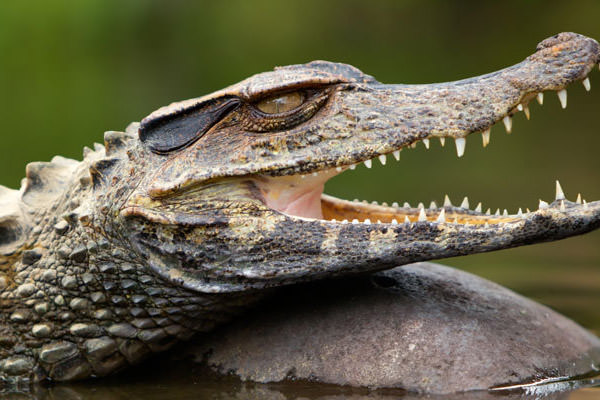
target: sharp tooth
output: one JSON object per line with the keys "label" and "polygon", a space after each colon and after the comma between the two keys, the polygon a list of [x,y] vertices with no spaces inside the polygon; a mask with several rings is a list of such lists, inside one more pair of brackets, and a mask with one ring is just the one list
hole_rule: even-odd
{"label": "sharp tooth", "polygon": [[466,139],[464,138],[455,138],[455,141],[456,149],[458,157],[462,157],[464,155],[466,144]]}
{"label": "sharp tooth", "polygon": [[566,211],[565,204],[564,200],[561,200],[560,205],[560,210],[561,212],[565,212]]}
{"label": "sharp tooth", "polygon": [[378,205],[378,202],[376,201],[372,201],[371,204],[374,205]]}
{"label": "sharp tooth", "polygon": [[495,213],[494,215],[496,216],[500,216],[500,209],[498,208]]}
{"label": "sharp tooth", "polygon": [[357,224],[360,222],[356,219],[353,219],[352,222],[352,224]]}
{"label": "sharp tooth", "polygon": [[349,166],[349,168],[350,170],[354,170],[356,168],[356,164],[353,164]]}
{"label": "sharp tooth", "polygon": [[399,204],[397,202],[393,202],[392,205],[392,207],[397,208],[399,208]]}
{"label": "sharp tooth", "polygon": [[414,148],[412,149],[416,148],[417,144],[417,142],[414,142],[410,144],[410,148]]}
{"label": "sharp tooth", "polygon": [[580,192],[577,197],[576,202],[578,204],[582,204],[582,198]]}
{"label": "sharp tooth", "polygon": [[382,202],[381,206],[382,205],[384,207],[388,207],[388,203],[386,202]]}
{"label": "sharp tooth", "polygon": [[445,210],[442,208],[440,213],[437,219],[436,218],[436,222],[440,223],[444,223],[446,221],[445,216]]}
{"label": "sharp tooth", "polygon": [[422,141],[426,148],[427,149],[429,149],[430,145],[430,143],[429,139],[423,139]]}
{"label": "sharp tooth", "polygon": [[424,209],[425,208],[423,203],[421,202],[419,202],[417,206],[417,208],[422,209]]}
{"label": "sharp tooth", "polygon": [[447,194],[446,194],[444,198],[444,201],[443,206],[446,207],[452,207],[452,204]]}
{"label": "sharp tooth", "polygon": [[526,208],[526,212],[529,213],[531,212],[529,208]]}
{"label": "sharp tooth", "polygon": [[491,209],[489,208],[487,209],[485,214],[487,215],[491,215]]}
{"label": "sharp tooth", "polygon": [[585,86],[586,91],[590,91],[591,87],[590,81],[588,77],[587,77],[582,81],[584,88]]}
{"label": "sharp tooth", "polygon": [[530,118],[530,111],[528,105],[525,105],[524,108],[524,113],[528,121]]}
{"label": "sharp tooth", "polygon": [[465,197],[462,202],[460,206],[461,208],[465,209],[469,209],[469,202],[468,197]]}
{"label": "sharp tooth", "polygon": [[584,198],[583,203],[583,208],[586,209],[588,208],[588,206],[586,201]]}
{"label": "sharp tooth", "polygon": [[486,148],[490,141],[490,137],[491,129],[489,128],[482,132],[482,135],[483,147]]}
{"label": "sharp tooth", "polygon": [[427,221],[427,217],[423,208],[421,208],[419,213],[418,220],[420,222],[422,222]]}
{"label": "sharp tooth", "polygon": [[365,219],[363,223],[366,225],[370,225],[371,223],[370,219]]}
{"label": "sharp tooth", "polygon": [[381,224],[382,223],[381,220],[378,219],[377,222],[377,224]]}
{"label": "sharp tooth", "polygon": [[538,93],[536,98],[537,98],[538,103],[541,105],[543,105],[544,98],[544,94],[541,92],[539,93]]}
{"label": "sharp tooth", "polygon": [[549,207],[549,204],[546,202],[540,199],[539,201],[539,205],[538,208],[541,209],[545,209]]}
{"label": "sharp tooth", "polygon": [[565,198],[565,196],[561,186],[558,180],[556,182],[556,195],[555,199],[558,200],[564,200]]}
{"label": "sharp tooth", "polygon": [[345,218],[342,222],[342,224],[347,224],[348,222],[347,218],[346,220]]}
{"label": "sharp tooth", "polygon": [[403,207],[406,208],[411,208],[410,204],[408,202],[404,202]]}
{"label": "sharp tooth", "polygon": [[397,225],[398,223],[399,222],[395,219],[392,219],[391,223],[394,225]]}
{"label": "sharp tooth", "polygon": [[562,107],[564,110],[567,106],[567,93],[566,89],[563,89],[557,92],[557,94]]}
{"label": "sharp tooth", "polygon": [[429,208],[432,209],[437,209],[437,205],[435,201],[431,201]]}
{"label": "sharp tooth", "polygon": [[383,166],[384,165],[385,165],[387,160],[387,156],[384,154],[378,156],[379,160]]}
{"label": "sharp tooth", "polygon": [[445,145],[445,137],[440,137],[439,140],[442,147],[446,146]]}
{"label": "sharp tooth", "polygon": [[392,153],[395,159],[398,161],[400,160],[400,150],[397,150]]}
{"label": "sharp tooth", "polygon": [[512,118],[508,115],[503,118],[503,122],[507,133],[510,134],[512,130]]}
{"label": "sharp tooth", "polygon": [[369,158],[369,160],[365,160],[364,163],[364,164],[367,168],[371,168],[372,166],[372,162]]}
{"label": "sharp tooth", "polygon": [[339,172],[343,171],[342,170],[342,167],[338,166],[337,168],[336,166],[336,171]]}
{"label": "sharp tooth", "polygon": [[404,223],[410,223],[410,221],[408,217],[409,216],[405,216],[404,221]]}
{"label": "sharp tooth", "polygon": [[475,211],[481,213],[482,211],[482,204],[480,201],[474,210]]}
{"label": "sharp tooth", "polygon": [[503,216],[508,216],[509,215],[507,209],[504,209],[503,212]]}
{"label": "sharp tooth", "polygon": [[522,104],[518,104],[517,106],[517,110],[519,111],[523,111],[523,106]]}
{"label": "sharp tooth", "polygon": [[522,216],[523,214],[522,210],[523,209],[519,208],[517,214],[518,216]]}

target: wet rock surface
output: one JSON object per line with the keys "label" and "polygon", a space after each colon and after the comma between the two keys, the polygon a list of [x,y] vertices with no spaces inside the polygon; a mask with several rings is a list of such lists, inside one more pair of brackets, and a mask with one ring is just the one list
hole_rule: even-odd
{"label": "wet rock surface", "polygon": [[545,307],[498,285],[467,273],[432,263],[418,263],[373,275],[287,288],[235,323],[197,340],[198,344],[186,350],[215,370],[249,380],[263,383],[296,380],[372,388],[400,388],[411,392],[448,393],[487,389],[499,386],[535,382],[548,378],[579,376],[593,371],[600,362],[600,340],[572,321]]}

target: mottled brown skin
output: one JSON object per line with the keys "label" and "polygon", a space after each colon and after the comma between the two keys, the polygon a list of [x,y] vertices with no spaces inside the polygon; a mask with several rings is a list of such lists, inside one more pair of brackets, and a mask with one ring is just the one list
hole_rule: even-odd
{"label": "mottled brown skin", "polygon": [[[21,191],[0,190],[0,204],[5,206],[5,215],[0,215],[0,308],[0,379],[13,386],[44,379],[61,381],[109,374],[231,318],[271,288],[321,278],[381,270],[413,262],[481,252],[564,238],[600,227],[600,202],[578,204],[560,199],[545,208],[519,216],[492,216],[452,206],[443,207],[448,220],[437,221],[441,208],[422,210],[427,217],[419,219],[419,209],[366,205],[322,196],[321,207],[325,218],[373,220],[373,224],[355,224],[293,216],[269,207],[265,189],[316,171],[326,177],[353,164],[401,149],[429,137],[461,138],[486,129],[544,90],[558,90],[585,77],[600,60],[598,42],[577,34],[563,33],[542,42],[535,53],[520,64],[488,75],[456,82],[428,85],[386,85],[348,65],[320,61],[278,68],[210,95],[170,105],[155,112],[125,132],[107,132],[104,144],[85,151],[82,163],[57,157],[50,163],[31,163]],[[280,114],[267,114],[259,110],[264,99],[300,91],[303,104]]]}

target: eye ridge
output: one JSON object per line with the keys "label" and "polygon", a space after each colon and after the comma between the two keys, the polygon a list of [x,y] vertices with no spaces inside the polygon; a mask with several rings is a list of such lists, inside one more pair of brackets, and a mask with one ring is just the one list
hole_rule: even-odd
{"label": "eye ridge", "polygon": [[237,96],[228,96],[212,100],[164,118],[152,119],[143,122],[138,132],[139,140],[154,153],[160,155],[166,155],[176,152],[189,146],[198,141],[209,130],[227,116],[239,108],[242,102]]}

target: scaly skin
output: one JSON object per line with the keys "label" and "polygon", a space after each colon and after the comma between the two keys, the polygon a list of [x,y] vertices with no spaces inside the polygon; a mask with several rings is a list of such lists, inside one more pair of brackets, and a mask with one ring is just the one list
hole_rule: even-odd
{"label": "scaly skin", "polygon": [[[125,132],[107,132],[104,145],[85,150],[82,163],[57,157],[50,163],[31,163],[21,191],[0,189],[0,283],[3,288],[0,298],[0,379],[12,386],[45,379],[61,381],[109,374],[233,317],[274,287],[322,278],[381,270],[408,263],[493,250],[558,239],[590,231],[600,226],[600,202],[578,204],[559,198],[550,205],[522,215],[490,215],[453,206],[425,209],[368,205],[321,196],[322,184],[330,177],[356,164],[435,137],[461,139],[472,133],[484,131],[545,90],[560,90],[575,81],[583,80],[600,59],[598,42],[577,34],[563,33],[542,42],[535,53],[520,64],[485,76],[449,83],[426,85],[386,85],[348,65],[320,61],[277,68],[210,95],[170,105],[155,112]],[[283,112],[273,114],[273,107],[283,107]],[[359,220],[365,223],[349,223],[342,220]]]}

